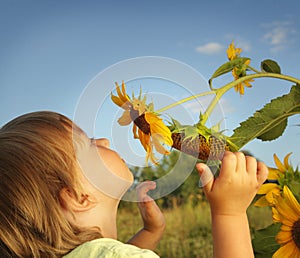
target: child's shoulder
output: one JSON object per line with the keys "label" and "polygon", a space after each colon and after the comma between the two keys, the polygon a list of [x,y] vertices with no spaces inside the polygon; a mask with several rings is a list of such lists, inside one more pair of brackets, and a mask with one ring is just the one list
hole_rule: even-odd
{"label": "child's shoulder", "polygon": [[84,257],[88,257],[92,258],[103,257],[108,258],[112,257],[117,258],[132,257],[155,258],[160,257],[152,251],[145,249],[141,249],[133,245],[123,243],[119,241],[113,239],[107,238],[100,238],[85,243],[77,247],[63,258]]}

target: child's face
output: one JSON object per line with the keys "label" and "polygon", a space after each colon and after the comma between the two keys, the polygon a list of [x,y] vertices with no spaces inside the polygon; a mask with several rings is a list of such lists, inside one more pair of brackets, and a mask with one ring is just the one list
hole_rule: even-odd
{"label": "child's face", "polygon": [[88,138],[84,133],[79,137],[82,138],[83,143],[78,145],[77,150],[77,158],[84,175],[96,188],[105,194],[118,199],[121,198],[131,185],[133,181],[133,176],[125,163],[120,157],[117,153],[109,148],[109,141],[103,138],[99,139],[92,139]]}

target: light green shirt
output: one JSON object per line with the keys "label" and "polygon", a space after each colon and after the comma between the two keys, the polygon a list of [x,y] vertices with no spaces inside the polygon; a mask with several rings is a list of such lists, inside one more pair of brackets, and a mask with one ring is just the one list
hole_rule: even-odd
{"label": "light green shirt", "polygon": [[123,243],[113,239],[107,238],[100,238],[85,243],[79,246],[73,250],[68,254],[63,257],[66,258],[79,258],[83,257],[94,258],[102,257],[107,258],[123,258],[127,257],[138,258],[159,258],[159,256],[152,251],[145,249],[141,249],[133,245]]}

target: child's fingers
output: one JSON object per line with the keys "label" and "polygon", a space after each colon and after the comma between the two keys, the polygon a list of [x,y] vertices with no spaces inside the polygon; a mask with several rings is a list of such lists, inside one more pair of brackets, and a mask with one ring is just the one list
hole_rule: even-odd
{"label": "child's fingers", "polygon": [[236,159],[236,171],[234,172],[240,172],[247,171],[246,164],[246,158],[244,154],[245,153],[240,152],[236,152],[235,154],[234,152]]}
{"label": "child's fingers", "polygon": [[255,158],[251,156],[246,156],[246,169],[248,173],[253,175],[254,177],[257,173],[257,162]]}
{"label": "child's fingers", "polygon": [[207,165],[203,163],[200,163],[196,164],[196,169],[198,170],[200,177],[201,188],[202,187],[203,187],[205,191],[209,192],[209,190],[210,192],[213,184],[214,178],[214,177],[211,171]]}
{"label": "child's fingers", "polygon": [[146,181],[139,184],[136,189],[137,191],[139,201],[150,201],[153,199],[147,195],[147,192],[150,190],[154,190],[156,187],[156,183],[153,181]]}
{"label": "child's fingers", "polygon": [[257,162],[257,180],[260,186],[261,185],[262,185],[265,180],[267,179],[269,171],[268,170],[267,166],[262,162]]}
{"label": "child's fingers", "polygon": [[233,172],[235,172],[237,168],[237,158],[235,153],[227,151],[225,151],[222,161],[222,163],[220,171],[220,177],[230,178]]}

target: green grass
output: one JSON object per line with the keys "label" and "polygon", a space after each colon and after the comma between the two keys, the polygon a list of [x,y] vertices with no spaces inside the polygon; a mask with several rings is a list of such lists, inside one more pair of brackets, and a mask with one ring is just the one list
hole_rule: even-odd
{"label": "green grass", "polygon": [[[166,230],[164,235],[155,252],[163,258],[201,258],[212,257],[212,246],[211,223],[210,211],[208,203],[206,201],[202,201],[195,205],[188,203],[172,209],[163,210],[166,220]],[[118,216],[118,236],[120,241],[125,242],[137,232],[141,228],[142,222],[137,207],[134,206],[129,209],[125,207],[121,207]],[[255,229],[263,228],[272,222],[270,209],[264,208],[259,208],[251,206],[248,210],[248,215],[250,223],[251,233]]]}

